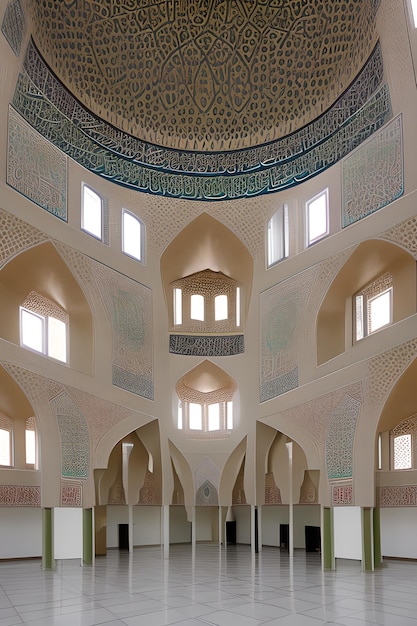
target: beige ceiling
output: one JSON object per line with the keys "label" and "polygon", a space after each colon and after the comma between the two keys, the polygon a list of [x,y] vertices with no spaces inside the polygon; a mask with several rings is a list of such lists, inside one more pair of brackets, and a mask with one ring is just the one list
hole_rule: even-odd
{"label": "beige ceiling", "polygon": [[287,0],[123,0],[27,0],[35,42],[51,68],[73,94],[91,111],[113,125],[143,140],[168,147],[195,150],[230,150],[264,143],[284,136],[306,125],[331,106],[350,84],[367,59],[376,40],[374,20],[374,0],[306,0],[302,2]]}

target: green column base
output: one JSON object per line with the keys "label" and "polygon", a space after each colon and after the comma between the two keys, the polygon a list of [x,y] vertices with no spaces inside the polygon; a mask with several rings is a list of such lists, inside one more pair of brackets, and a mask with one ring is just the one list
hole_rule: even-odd
{"label": "green column base", "polygon": [[47,570],[51,570],[55,569],[55,565],[53,545],[53,509],[49,508],[44,508],[42,511],[42,569]]}
{"label": "green column base", "polygon": [[93,562],[93,509],[83,509],[83,563],[86,565],[91,565]]}
{"label": "green column base", "polygon": [[335,568],[334,550],[333,537],[333,522],[332,509],[324,506],[323,511],[323,530],[322,547],[323,553],[322,557],[323,561],[323,568],[326,570],[334,570]]}

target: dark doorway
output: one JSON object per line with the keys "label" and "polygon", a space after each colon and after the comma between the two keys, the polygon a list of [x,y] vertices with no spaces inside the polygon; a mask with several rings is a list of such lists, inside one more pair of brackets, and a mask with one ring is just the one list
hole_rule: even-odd
{"label": "dark doorway", "polygon": [[129,550],[129,525],[127,524],[118,524],[118,534],[119,546],[119,550]]}
{"label": "dark doorway", "polygon": [[321,552],[321,535],[319,526],[305,526],[305,546],[306,552]]}
{"label": "dark doorway", "polygon": [[289,524],[280,524],[280,548],[283,550],[289,550]]}
{"label": "dark doorway", "polygon": [[226,541],[227,545],[236,545],[237,538],[236,527],[236,521],[226,521]]}

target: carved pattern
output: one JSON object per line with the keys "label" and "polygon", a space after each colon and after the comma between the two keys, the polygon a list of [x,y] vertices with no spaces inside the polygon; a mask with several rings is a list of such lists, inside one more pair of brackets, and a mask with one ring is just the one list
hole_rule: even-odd
{"label": "carved pattern", "polygon": [[161,482],[160,477],[153,473],[148,470],[146,472],[144,483],[140,491],[138,504],[143,505],[160,505],[162,502],[162,497]]}
{"label": "carved pattern", "polygon": [[205,200],[222,200],[255,196],[284,189],[300,183],[339,161],[385,123],[391,115],[391,106],[387,86],[382,84],[383,71],[380,51],[378,46],[355,83],[328,112],[301,130],[258,148],[239,150],[227,153],[227,157],[220,157],[218,152],[210,153],[179,152],[140,142],[106,125],[77,104],[44,65],[33,45],[30,45],[25,63],[25,73],[20,74],[13,101],[14,107],[43,136],[84,167],[119,184],[148,193],[178,198]]}
{"label": "carved pattern", "polygon": [[13,258],[25,250],[31,247],[48,240],[45,234],[30,226],[21,220],[3,210],[0,209],[0,227],[2,235],[0,239],[0,268],[4,266]]}
{"label": "carved pattern", "polygon": [[61,481],[61,495],[60,506],[65,507],[82,507],[82,483],[72,483]]}
{"label": "carved pattern", "polygon": [[347,478],[352,477],[353,471],[353,448],[356,425],[361,408],[361,402],[346,394],[333,411],[328,428],[326,439],[326,463],[328,478],[332,479]]}
{"label": "carved pattern", "polygon": [[312,268],[289,280],[285,281],[274,286],[260,296],[261,322],[261,402],[268,400],[298,386],[298,360],[297,339],[304,320],[305,308],[317,275],[317,268]]}
{"label": "carved pattern", "polygon": [[417,354],[417,340],[413,339],[409,341],[383,353],[369,360],[368,364],[367,389],[367,401],[371,404],[377,406],[382,406],[393,386],[400,376]]}
{"label": "carved pattern", "polygon": [[41,507],[41,490],[39,486],[8,485],[0,485],[0,506],[12,506],[35,507]]}
{"label": "carved pattern", "polygon": [[16,56],[19,56],[25,31],[25,19],[20,2],[20,0],[9,0],[6,7],[1,29],[3,34]]}
{"label": "carved pattern", "polygon": [[306,471],[303,482],[301,486],[299,504],[314,504],[318,503],[318,494],[317,489],[312,480],[308,471]]}
{"label": "carved pattern", "polygon": [[273,472],[265,474],[265,505],[275,505],[282,504],[280,489],[276,485],[274,477]]}
{"label": "carved pattern", "polygon": [[389,507],[417,506],[417,485],[404,485],[402,486],[393,486],[379,487],[377,491],[377,497],[380,508]]}
{"label": "carved pattern", "polygon": [[32,128],[15,112],[13,108],[9,106],[8,141],[7,177],[7,183],[17,191],[50,213],[63,220],[67,221],[67,158],[62,151],[44,138]]}
{"label": "carved pattern", "polygon": [[63,392],[51,400],[51,407],[56,417],[60,431],[61,441],[62,469],[62,477],[88,478],[89,473],[90,453],[89,449],[90,445],[88,427],[84,416],[68,394]]}
{"label": "carved pattern", "polygon": [[377,211],[390,203],[402,195],[404,190],[403,171],[402,126],[402,116],[398,116],[365,142],[344,160],[342,164],[342,222],[345,227]]}
{"label": "carved pattern", "polygon": [[169,352],[173,354],[178,354],[188,356],[210,357],[221,356],[230,356],[244,353],[244,335],[220,336],[193,336],[177,335],[171,334],[169,342]]}
{"label": "carved pattern", "polygon": [[332,485],[332,502],[334,506],[350,506],[354,504],[353,499],[353,488],[352,484],[346,484],[342,485]]}
{"label": "carved pattern", "polygon": [[244,459],[241,466],[239,473],[236,479],[234,487],[232,491],[232,504],[237,505],[242,504],[246,504],[246,498],[244,486],[244,477],[245,463],[245,459]]}
{"label": "carved pattern", "polygon": [[388,240],[404,248],[417,260],[417,218],[413,217],[398,224],[381,234],[381,238]]}
{"label": "carved pattern", "polygon": [[212,484],[210,480],[206,480],[198,489],[196,495],[196,505],[201,506],[203,505],[208,506],[218,506],[219,502],[218,495],[216,487]]}

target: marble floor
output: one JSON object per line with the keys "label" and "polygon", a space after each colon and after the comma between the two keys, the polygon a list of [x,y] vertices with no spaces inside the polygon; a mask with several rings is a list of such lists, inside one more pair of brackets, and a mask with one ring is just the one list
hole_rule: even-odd
{"label": "marble floor", "polygon": [[169,559],[163,559],[160,548],[148,547],[135,549],[132,554],[111,549],[106,557],[97,558],[93,566],[81,566],[78,560],[59,561],[55,571],[43,571],[39,560],[0,561],[0,626],[27,624],[34,626],[91,626],[101,624],[109,626],[160,626],[170,624],[181,626],[274,626],[318,626],[322,624],[356,626],[381,624],[391,626],[417,626],[417,562],[388,560],[376,573],[362,573],[359,561],[338,561],[335,572],[322,572],[319,555],[296,551],[293,558],[275,548],[266,548],[254,556],[248,546],[233,546],[223,549],[211,544],[198,544],[194,550],[188,545],[175,545],[170,547]]}

